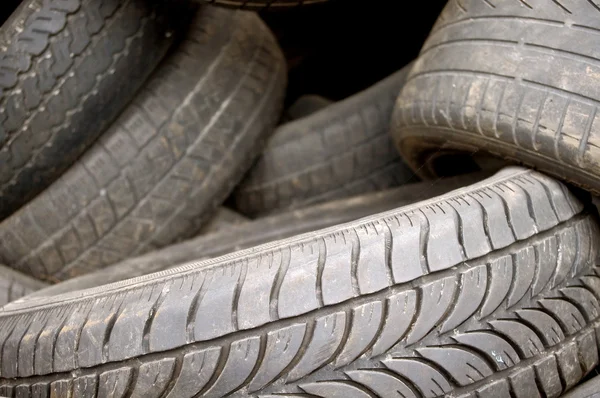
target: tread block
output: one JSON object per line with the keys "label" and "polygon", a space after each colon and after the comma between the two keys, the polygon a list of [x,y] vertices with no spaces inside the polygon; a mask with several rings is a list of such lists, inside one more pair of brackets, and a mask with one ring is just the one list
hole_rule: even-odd
{"label": "tread block", "polygon": [[360,293],[365,294],[376,292],[388,287],[389,283],[387,273],[388,268],[387,261],[385,238],[387,231],[387,226],[377,223],[378,224],[366,225],[362,228],[358,228],[355,230],[358,237],[359,245],[359,250],[356,276]]}
{"label": "tread block", "polygon": [[228,357],[224,366],[213,385],[203,395],[207,397],[222,397],[233,391],[243,383],[248,377],[256,365],[259,357],[260,345],[260,337],[252,337],[232,343],[230,348]]}
{"label": "tread block", "polygon": [[449,392],[453,389],[449,382],[440,372],[429,365],[415,359],[391,359],[383,361],[384,365],[389,369],[408,380],[416,386],[424,397],[434,397],[441,396]]}
{"label": "tread block", "polygon": [[398,378],[378,370],[357,370],[346,372],[346,375],[356,382],[365,386],[379,396],[383,398],[389,398],[397,396],[393,394],[400,394],[401,397],[410,398],[417,398],[417,396],[411,388]]}
{"label": "tread block", "polygon": [[498,320],[490,322],[490,324],[494,329],[494,330],[506,336],[519,350],[521,355],[527,358],[533,357],[545,349],[543,344],[534,332],[528,327],[519,322],[511,320]]}
{"label": "tread block", "polygon": [[558,362],[561,379],[565,384],[565,390],[566,390],[574,386],[584,376],[580,364],[578,347],[576,342],[570,342],[561,347],[559,351],[555,354]]}
{"label": "tread block", "polygon": [[278,312],[280,318],[286,318],[306,313],[319,307],[316,288],[317,280],[319,252],[315,244],[310,244],[305,246],[298,246],[291,248],[289,264],[282,283],[278,299]]}
{"label": "tread block", "polygon": [[427,250],[426,254],[430,271],[432,272],[449,268],[465,260],[465,258],[462,247],[459,241],[460,221],[458,213],[446,203],[442,203],[432,206],[427,206],[421,210],[428,221],[428,230],[426,246]]}
{"label": "tread block", "polygon": [[461,234],[460,238],[467,258],[476,258],[488,253],[492,250],[488,239],[481,239],[487,235],[484,228],[484,215],[481,207],[476,203],[474,199],[468,196],[465,196],[449,201],[449,203],[458,214],[458,216],[461,221],[461,227],[459,231]]}
{"label": "tread block", "polygon": [[306,330],[306,324],[295,324],[295,325],[268,333],[267,342],[264,357],[256,374],[249,385],[249,391],[257,391],[276,378],[292,361],[296,356],[300,348],[304,338]]}
{"label": "tread block", "polygon": [[431,331],[445,315],[450,307],[455,294],[456,286],[456,277],[450,276],[431,283],[425,284],[420,288],[422,301],[420,311],[423,314],[428,314],[426,318],[425,316],[418,317],[406,340],[407,344],[415,343]]}
{"label": "tread block", "polygon": [[417,349],[418,353],[429,360],[435,363],[442,369],[452,376],[452,378],[458,382],[461,387],[483,379],[493,374],[493,370],[487,365],[485,361],[473,353],[461,348],[449,346],[442,346],[440,347],[426,347]]}
{"label": "tread block", "polygon": [[515,274],[513,281],[514,283],[508,297],[507,305],[510,307],[514,305],[525,296],[526,293],[530,288],[534,279],[536,271],[535,250],[533,246],[528,246],[521,249],[513,254]]}
{"label": "tread block", "polygon": [[289,373],[287,377],[287,382],[295,381],[312,372],[319,368],[329,361],[343,341],[342,340],[346,325],[346,312],[338,312],[327,316],[316,319],[312,337],[303,355],[300,360]]}
{"label": "tread block", "polygon": [[204,350],[198,350],[185,354],[183,358],[180,374],[176,379],[174,384],[167,397],[170,398],[175,398],[187,396],[194,396],[200,392],[209,381],[216,370],[220,355],[221,347],[212,347]]}
{"label": "tread block", "polygon": [[346,397],[351,398],[370,398],[371,395],[364,391],[364,390],[352,385],[341,382],[318,382],[316,383],[299,385],[301,389],[310,394],[325,398],[342,398]]}
{"label": "tread block", "polygon": [[520,398],[530,398],[541,397],[540,393],[536,385],[535,379],[536,377],[533,367],[524,367],[513,372],[509,378],[511,386],[511,390],[515,397]]}
{"label": "tread block", "polygon": [[509,218],[505,211],[504,204],[500,196],[490,189],[483,189],[475,192],[468,195],[480,204],[484,213],[485,227],[486,234],[489,238],[492,246],[495,250],[505,247],[511,244],[515,241],[515,237],[508,223]]}
{"label": "tread block", "polygon": [[490,263],[488,267],[490,278],[489,286],[487,296],[485,299],[480,312],[480,318],[488,316],[499,307],[506,297],[511,287],[511,282],[513,279],[513,258],[510,254],[493,259]]}
{"label": "tread block", "polygon": [[563,389],[558,370],[558,365],[554,356],[549,356],[535,363],[534,365],[537,379],[542,386],[545,396],[550,397],[557,397],[561,395]]}
{"label": "tread block", "polygon": [[128,390],[132,375],[132,369],[129,367],[124,367],[104,372],[99,375],[98,392],[98,397],[122,398]]}
{"label": "tread block", "polygon": [[422,252],[421,248],[424,243],[422,239],[422,224],[424,216],[420,213],[414,214],[402,214],[397,217],[398,228],[392,228],[392,238],[393,246],[391,250],[393,279],[397,284],[415,279],[425,274],[422,264]]}
{"label": "tread block", "polygon": [[352,309],[350,332],[347,337],[342,350],[334,362],[336,368],[346,365],[352,362],[366,351],[377,338],[377,334],[382,321],[383,312],[382,314],[383,307],[381,301],[375,301]]}
{"label": "tread block", "polygon": [[383,354],[401,340],[409,329],[416,314],[418,296],[415,290],[408,291],[399,293],[387,299],[386,304],[387,311],[384,311],[385,315],[383,326],[380,332],[377,340],[374,344],[371,351],[371,356],[375,356]]}
{"label": "tread block", "polygon": [[354,296],[353,285],[350,263],[351,263],[352,253],[351,245],[347,245],[347,238],[342,234],[334,234],[325,238],[325,248],[327,255],[322,274],[321,281],[323,301],[325,305],[335,304],[349,299]]}
{"label": "tread block", "polygon": [[133,391],[131,393],[130,397],[135,398],[159,398],[171,380],[175,364],[175,360],[172,358],[165,358],[163,359],[149,362],[142,364],[139,368]]}
{"label": "tread block", "polygon": [[466,346],[477,350],[484,353],[488,356],[488,360],[492,362],[499,371],[512,367],[520,362],[519,356],[510,343],[503,338],[489,331],[475,331],[462,334],[453,335],[452,339]]}
{"label": "tread block", "polygon": [[468,319],[471,315],[475,313],[483,301],[487,286],[487,269],[485,265],[479,265],[461,274],[460,277],[461,278],[458,296],[453,308],[440,329],[440,332],[443,333],[453,329]]}

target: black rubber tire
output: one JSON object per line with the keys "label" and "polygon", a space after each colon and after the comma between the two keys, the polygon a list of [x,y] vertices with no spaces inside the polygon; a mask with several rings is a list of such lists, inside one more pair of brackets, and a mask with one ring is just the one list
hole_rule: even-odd
{"label": "black rubber tire", "polygon": [[269,141],[261,156],[235,192],[235,206],[241,213],[251,216],[262,215],[278,210],[291,209],[393,187],[408,182],[414,174],[402,162],[389,135],[390,120],[396,96],[404,83],[411,66],[407,66],[384,80],[364,91],[302,119],[280,126]]}
{"label": "black rubber tire", "polygon": [[254,13],[203,6],[196,16],[188,36],[157,70],[117,121],[71,169],[44,192],[0,224],[0,262],[41,279],[53,281],[62,280],[91,271],[193,235],[231,191],[253,162],[278,119],[285,88],[285,61],[271,33]]}
{"label": "black rubber tire", "polygon": [[222,228],[220,232],[197,237],[135,258],[131,258],[98,271],[67,280],[31,294],[26,298],[45,297],[99,286],[162,271],[184,263],[212,258],[273,241],[351,221],[374,214],[427,199],[476,182],[482,179],[484,175],[476,174],[454,177],[439,181],[435,184],[420,182],[385,191],[330,202],[266,217],[244,223],[239,223],[232,229]]}
{"label": "black rubber tire", "polygon": [[195,0],[201,3],[206,3],[231,8],[237,8],[254,10],[271,9],[288,9],[294,7],[317,4],[324,3],[331,0]]}
{"label": "black rubber tire", "polygon": [[554,396],[573,385],[599,362],[595,329],[600,329],[600,280],[595,263],[600,235],[596,221],[560,183],[538,173],[521,169],[508,169],[486,181],[419,204],[221,257],[110,285],[49,298],[12,302],[0,314],[1,368],[0,394],[11,397],[41,391],[57,395],[92,396],[179,397],[259,394],[264,397],[303,393],[324,397],[359,397],[388,396],[399,391],[406,397],[423,395],[486,396]]}
{"label": "black rubber tire", "polygon": [[43,288],[47,287],[47,284],[41,281],[35,279],[4,266],[0,264],[0,307],[10,302],[30,294]]}
{"label": "black rubber tire", "polygon": [[596,111],[600,103],[600,50],[598,38],[600,33],[600,7],[592,1],[570,0],[523,0],[519,1],[477,0],[450,0],[445,8],[424,46],[398,99],[394,115],[393,132],[396,142],[407,163],[423,177],[444,175],[444,166],[439,167],[441,158],[446,160],[443,164],[467,161],[471,153],[482,152],[534,167],[600,195],[600,112]]}
{"label": "black rubber tire", "polygon": [[183,27],[181,15],[172,19],[177,3],[161,1],[129,0],[87,1],[79,0],[44,1],[40,0],[24,0],[0,29],[0,221],[54,182],[110,124],[124,108],[164,55],[173,40],[172,22]]}
{"label": "black rubber tire", "polygon": [[285,112],[283,118],[283,122],[288,122],[306,117],[326,108],[334,103],[334,101],[318,95],[304,95],[297,99]]}

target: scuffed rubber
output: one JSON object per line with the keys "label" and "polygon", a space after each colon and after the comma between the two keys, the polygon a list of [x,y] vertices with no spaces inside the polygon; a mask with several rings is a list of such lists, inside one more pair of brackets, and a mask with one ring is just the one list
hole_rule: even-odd
{"label": "scuffed rubber", "polygon": [[595,220],[563,185],[537,172],[515,168],[505,170],[487,180],[427,201],[348,223],[209,260],[93,289],[9,304],[0,313],[0,341],[2,345],[0,394],[11,397],[47,391],[54,395],[174,397],[244,395],[276,396],[306,393],[322,397],[383,397],[399,391],[404,397],[441,395],[460,396],[556,396],[573,385],[598,363],[598,344],[600,281],[596,264],[600,234]]}
{"label": "scuffed rubber", "polygon": [[414,175],[400,158],[389,135],[390,121],[395,100],[412,66],[409,65],[364,91],[340,102],[328,106],[306,117],[281,125],[274,133],[260,157],[234,193],[236,206],[239,211],[250,216],[269,213],[279,210],[299,208],[309,205],[394,187],[411,181]]}
{"label": "scuffed rubber", "polygon": [[[235,213],[235,227],[219,222],[221,231],[201,236],[154,251],[138,257],[128,259],[98,271],[67,280],[31,294],[27,298],[48,296],[95,287],[168,269],[183,263],[207,259],[281,239],[350,221],[376,213],[415,203],[479,181],[485,176],[477,172],[476,174],[467,175],[440,180],[436,183],[428,182],[416,183],[381,192],[368,194],[268,216],[252,221],[241,222],[239,214]],[[216,218],[223,219],[223,215],[217,215]]]}
{"label": "scuffed rubber", "polygon": [[472,154],[490,154],[512,162],[528,165],[600,195],[600,94],[600,48],[597,44],[600,37],[600,7],[594,1],[554,0],[497,1],[493,0],[450,0],[446,6],[425,44],[397,101],[392,131],[396,142],[407,163],[423,177],[445,175],[446,167],[438,167],[441,160],[446,159],[443,164],[466,162]]}
{"label": "scuffed rubber", "polygon": [[175,26],[184,31],[187,20],[180,3],[170,1],[118,0],[93,1],[75,0],[24,0],[0,29],[0,220],[5,218],[49,185],[69,167],[100,134],[104,132],[132,98],[169,48],[175,35]]}
{"label": "scuffed rubber", "polygon": [[108,131],[54,184],[17,212],[0,224],[0,262],[25,273],[50,281],[63,280],[92,271],[193,235],[228,195],[253,162],[278,119],[285,89],[285,62],[272,34],[254,13],[207,7],[200,8],[186,37],[156,71],[134,100]]}

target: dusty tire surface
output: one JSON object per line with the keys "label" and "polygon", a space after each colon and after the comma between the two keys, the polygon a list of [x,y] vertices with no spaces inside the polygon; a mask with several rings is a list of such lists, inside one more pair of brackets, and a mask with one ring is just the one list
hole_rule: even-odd
{"label": "dusty tire surface", "polygon": [[193,235],[226,197],[250,166],[278,119],[285,85],[285,62],[272,35],[254,13],[201,6],[186,38],[158,68],[147,83],[113,125],[74,165],[43,193],[0,224],[0,262],[28,274],[51,281],[62,280],[91,271]]}
{"label": "dusty tire surface", "polygon": [[490,153],[498,157],[530,166],[583,187],[595,193],[600,194],[600,114],[597,110],[600,98],[600,50],[597,44],[600,37],[600,8],[593,1],[551,0],[516,1],[452,0],[446,6],[425,44],[408,80],[397,101],[392,132],[396,142],[407,162],[425,178],[441,173],[434,165],[440,154],[464,153]]}
{"label": "dusty tire surface", "polygon": [[31,277],[18,272],[10,268],[0,265],[0,307],[10,302],[44,288],[48,285],[42,281],[37,280]]}
{"label": "dusty tire surface", "polygon": [[158,396],[187,397],[196,396],[308,394],[324,397],[358,397],[385,396],[399,391],[405,396],[509,396],[557,395],[573,385],[598,363],[600,279],[597,264],[599,233],[596,220],[564,186],[547,176],[528,170],[513,167],[481,182],[434,199],[348,223],[209,260],[105,286],[37,300],[12,302],[0,314],[0,341],[2,345],[0,394],[8,396],[42,392],[79,396]]}
{"label": "dusty tire surface", "polygon": [[[100,270],[67,280],[30,294],[27,298],[46,297],[99,286],[162,271],[186,263],[212,258],[273,241],[351,221],[376,213],[415,203],[476,182],[482,179],[484,175],[474,174],[444,179],[433,185],[429,182],[411,184],[381,192],[367,194],[311,206],[301,209],[289,211],[242,223],[239,214],[235,213],[237,226],[233,229],[220,221],[221,231],[196,237],[183,242],[171,245],[135,258],[130,258]],[[223,222],[224,214],[215,217]]]}
{"label": "dusty tire surface", "polygon": [[164,1],[150,2],[142,0],[110,1],[70,0],[66,1],[24,0],[0,29],[0,220],[6,217],[50,184],[76,160],[81,154],[110,124],[131,99],[166,52],[173,40],[175,26],[182,26],[181,15],[174,19],[178,6],[166,5]]}
{"label": "dusty tire surface", "polygon": [[409,65],[366,90],[304,118],[284,124],[277,129],[259,158],[235,192],[236,209],[250,216],[269,213],[279,209],[291,209],[388,188],[408,182],[413,174],[401,160],[389,136],[390,120],[394,103],[410,69]]}

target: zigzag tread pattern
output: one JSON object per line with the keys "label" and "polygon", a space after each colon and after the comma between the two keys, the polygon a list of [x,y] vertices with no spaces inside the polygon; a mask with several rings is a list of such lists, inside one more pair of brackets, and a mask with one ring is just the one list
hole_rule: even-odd
{"label": "zigzag tread pattern", "polygon": [[[247,168],[261,146],[263,135],[269,131],[277,112],[269,112],[274,116],[262,117],[262,113],[279,106],[284,81],[281,55],[270,33],[253,14],[209,8],[199,13],[190,34],[175,53],[170,56],[107,133],[66,173],[48,189],[0,225],[0,256],[12,267],[53,280],[63,279],[114,263],[121,259],[170,243],[200,229],[190,218],[204,218],[221,203]],[[243,58],[249,63],[233,62]],[[28,225],[26,231],[16,225]]]}
{"label": "zigzag tread pattern", "polygon": [[[168,351],[91,369],[83,369],[67,377],[61,374],[1,382],[0,392],[10,397],[45,392],[90,397],[113,391],[116,397],[144,394],[153,397],[217,397],[233,393],[238,396],[306,393],[319,397],[335,397],[342,391],[353,397],[386,397],[396,390],[406,397],[432,397],[440,395],[465,396],[494,392],[502,396],[509,392],[555,396],[572,386],[598,363],[597,329],[599,333],[600,281],[594,263],[597,250],[583,253],[576,258],[561,259],[558,254],[565,235],[588,240],[599,238],[598,231],[590,234],[593,219],[586,215],[533,238],[454,269],[434,274],[421,283],[366,297],[357,303],[331,308],[314,316],[292,318],[282,325],[278,322],[238,336],[234,335],[206,343]],[[83,326],[81,336],[107,312],[97,313],[88,306],[80,306],[80,310],[70,316],[55,339],[57,346],[53,355],[54,371],[68,371],[58,367],[70,351],[66,348],[73,340],[73,325]],[[38,327],[33,323],[27,329],[13,324],[11,335],[3,337],[3,356],[17,347],[28,350],[31,330]],[[556,241],[554,262],[543,263],[529,257],[525,261],[506,262],[507,255],[530,250],[540,250],[552,241]],[[535,275],[544,275],[543,268],[549,268],[551,277],[543,279],[543,287],[537,292],[538,278],[531,279],[525,291],[520,290],[507,268],[514,270],[520,267],[532,267]],[[151,298],[147,307],[156,314],[174,304],[158,304]],[[89,340],[80,338],[78,348],[85,353]],[[18,358],[19,372],[32,365]],[[3,364],[2,370],[4,378],[15,370]],[[490,313],[483,312],[490,302],[498,306]],[[464,297],[473,298],[475,305],[465,305]],[[521,291],[515,304],[510,292]],[[490,289],[497,284],[505,285],[505,289]],[[112,344],[108,336],[104,344]]]}
{"label": "zigzag tread pattern", "polygon": [[[4,199],[0,203],[0,215],[5,218],[19,203],[38,192],[29,193],[34,179],[39,191],[76,158],[78,151],[87,146],[117,114],[162,57],[172,42],[168,19],[170,13],[161,13],[160,6],[149,6],[137,0],[124,1],[82,2],[78,0],[43,0],[37,8],[34,1],[23,4],[9,26],[4,30],[3,39],[8,41],[7,49],[0,54],[0,161],[5,166],[0,174],[0,191]],[[84,122],[99,127],[81,129],[83,115]],[[72,149],[66,157],[63,149],[67,145]],[[106,92],[108,87],[111,93],[109,101]],[[93,118],[99,119],[97,123],[91,122]],[[27,192],[22,185],[27,182]]]}
{"label": "zigzag tread pattern", "polygon": [[[138,364],[161,362],[160,366],[177,369],[176,377],[157,394],[220,396],[232,392],[283,392],[323,381],[325,376],[340,369],[352,371],[373,367],[378,356],[411,351],[410,361],[417,353],[424,368],[432,366],[422,358],[436,358],[436,350],[422,348],[452,344],[491,345],[499,350],[503,363],[514,363],[522,357],[526,359],[587,326],[597,314],[598,280],[589,270],[597,254],[598,229],[590,215],[575,216],[582,206],[554,181],[535,172],[516,169],[464,191],[455,192],[404,211],[392,211],[375,217],[387,220],[377,226],[371,219],[329,230],[317,237],[310,234],[217,259],[206,271],[196,271],[194,265],[86,291],[82,295],[62,296],[58,302],[48,298],[5,306],[0,333],[3,384],[7,386],[61,376],[50,373],[70,372],[83,366],[81,377],[108,373],[122,384],[136,373],[119,391],[142,388]],[[539,212],[528,215],[538,231],[524,236],[513,216],[527,210],[527,201],[510,199],[508,184],[523,179],[530,187],[543,180],[549,190],[528,188]],[[439,370],[429,371],[443,388],[445,379],[454,388],[482,379],[464,366],[451,377]],[[461,346],[452,351],[459,359],[481,365],[484,377],[492,364],[471,358],[474,353]],[[528,325],[549,325],[544,335],[528,332]],[[468,204],[474,191],[489,199]],[[476,331],[497,336],[487,340],[468,332]],[[553,214],[555,225],[539,228]],[[511,278],[522,269],[529,278]],[[581,287],[570,283],[583,274]],[[458,332],[455,340],[437,338]],[[194,384],[186,381],[189,374],[194,374]],[[427,270],[421,268],[421,257],[426,260]],[[479,238],[479,248],[469,236]],[[416,268],[406,262],[416,259]],[[491,196],[504,194],[504,200]]]}

